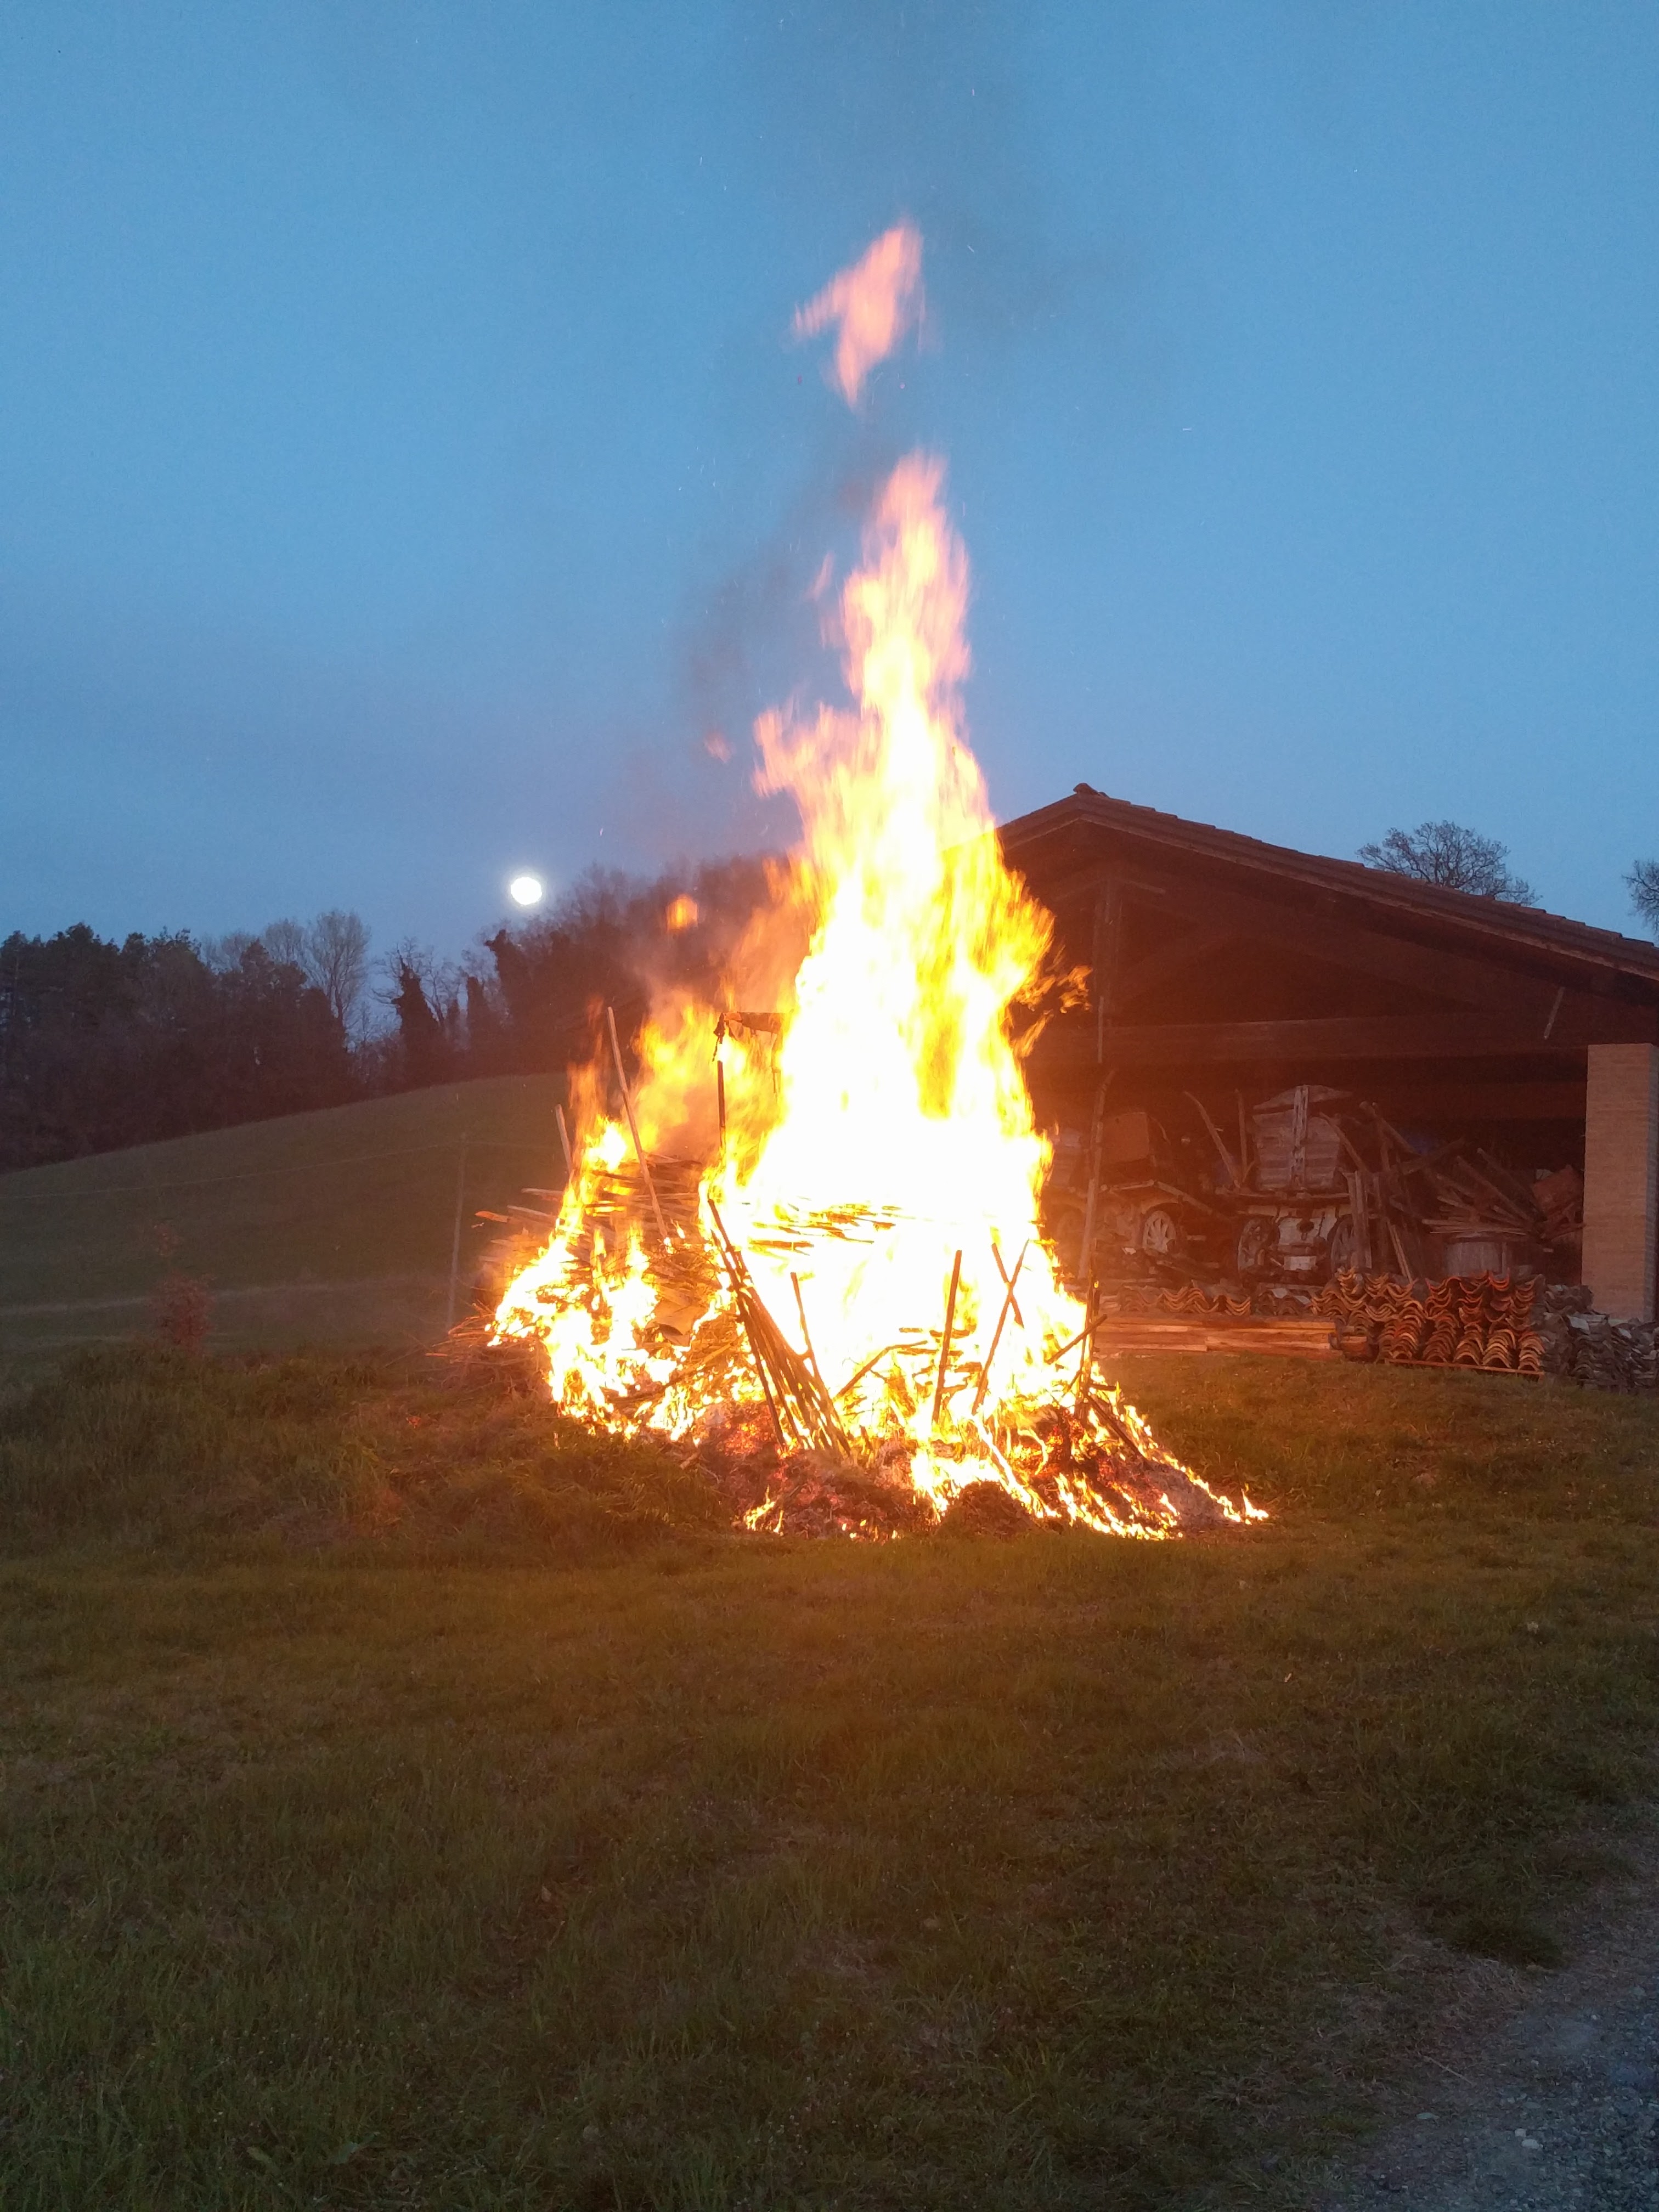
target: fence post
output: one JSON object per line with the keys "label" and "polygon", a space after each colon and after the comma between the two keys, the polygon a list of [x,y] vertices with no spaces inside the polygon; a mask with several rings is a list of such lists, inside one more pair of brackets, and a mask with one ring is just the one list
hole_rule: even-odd
{"label": "fence post", "polygon": [[454,1327],[463,1223],[468,1136],[463,1131],[459,1159],[446,1324],[447,1330]]}

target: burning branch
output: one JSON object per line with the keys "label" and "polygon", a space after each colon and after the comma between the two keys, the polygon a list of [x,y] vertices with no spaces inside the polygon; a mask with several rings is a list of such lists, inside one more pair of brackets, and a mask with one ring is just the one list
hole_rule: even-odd
{"label": "burning branch", "polygon": [[1011,1276],[1004,1267],[1000,1251],[993,1239],[993,1255],[1006,1286],[1004,1297],[989,1346],[981,1366],[981,1376],[972,1407],[974,1416],[979,1415],[988,1389],[991,1369],[1009,1312],[1012,1312],[1019,1327],[1024,1325],[1015,1297],[1016,1285],[1030,1246],[1029,1239],[1022,1247]]}
{"label": "burning branch", "polygon": [[761,1298],[744,1260],[728,1234],[712,1196],[708,1205],[726,1264],[738,1315],[749,1343],[781,1444],[787,1444],[782,1419],[787,1415],[799,1447],[847,1459],[852,1455],[848,1438],[814,1363],[810,1366],[793,1351]]}
{"label": "burning branch", "polygon": [[669,1243],[668,1232],[647,1156],[640,1139],[634,1105],[622,1057],[613,1007],[607,1004],[605,1014],[613,1059],[633,1146],[650,1201],[661,1241],[665,1249]]}
{"label": "burning branch", "polygon": [[930,1428],[937,1431],[943,1403],[947,1364],[949,1357],[961,1271],[963,1254],[959,1248],[954,1255],[947,1295],[945,1312],[930,1422]]}

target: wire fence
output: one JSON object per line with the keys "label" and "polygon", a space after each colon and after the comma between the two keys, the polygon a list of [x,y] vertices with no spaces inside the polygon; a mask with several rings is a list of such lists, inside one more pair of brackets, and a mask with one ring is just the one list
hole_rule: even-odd
{"label": "wire fence", "polygon": [[[147,1196],[167,1192],[213,1188],[290,1174],[312,1176],[336,1169],[440,1153],[453,1157],[461,1149],[462,1139],[322,1160],[300,1159],[216,1176],[69,1188],[58,1191],[19,1192],[6,1190],[6,1178],[0,1177],[0,1205],[46,1205],[128,1195]],[[468,1138],[465,1140],[467,1152],[501,1151],[545,1157],[554,1154],[556,1145],[515,1140]]]}

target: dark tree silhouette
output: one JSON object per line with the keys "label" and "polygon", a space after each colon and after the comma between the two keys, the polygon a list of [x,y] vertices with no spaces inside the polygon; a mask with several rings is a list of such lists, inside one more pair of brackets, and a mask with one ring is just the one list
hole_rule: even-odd
{"label": "dark tree silhouette", "polygon": [[351,1094],[355,1077],[343,1031],[322,994],[294,966],[271,958],[258,939],[239,940],[229,964],[210,965],[188,935],[131,936],[118,946],[79,924],[50,939],[12,934],[0,948],[0,1166],[20,1166],[331,1103]]}
{"label": "dark tree silhouette", "polygon": [[[376,998],[394,1020],[376,1031],[361,1024],[367,932],[355,915],[338,912],[204,944],[182,933],[107,941],[82,924],[46,939],[14,933],[0,944],[0,1170],[328,1105],[352,1097],[484,1074],[560,1070],[592,1056],[602,1007],[613,1006],[627,1052],[654,997],[668,986],[715,1001],[757,908],[787,902],[787,874],[766,860],[737,860],[672,871],[652,881],[598,872],[582,879],[546,918],[488,939],[489,968],[460,974],[407,939],[382,963]],[[787,963],[774,927],[766,933],[773,968],[741,974],[738,1005],[771,1006]]]}
{"label": "dark tree silhouette", "polygon": [[428,1000],[422,975],[408,954],[400,952],[394,957],[393,977],[396,987],[390,999],[397,1018],[404,1066],[404,1079],[410,1087],[421,1087],[443,1080],[452,1071],[452,1054],[444,1024]]}
{"label": "dark tree silhouette", "polygon": [[1380,842],[1362,845],[1358,856],[1370,866],[1446,887],[1523,905],[1535,902],[1534,887],[1508,868],[1508,847],[1462,825],[1445,820],[1422,823],[1414,832],[1392,828]]}
{"label": "dark tree silhouette", "polygon": [[1659,934],[1659,860],[1637,860],[1624,878],[1630,893],[1632,908],[1650,933]]}

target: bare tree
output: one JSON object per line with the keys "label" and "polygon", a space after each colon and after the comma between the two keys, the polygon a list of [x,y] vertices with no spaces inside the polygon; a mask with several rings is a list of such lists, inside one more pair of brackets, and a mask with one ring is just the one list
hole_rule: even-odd
{"label": "bare tree", "polygon": [[314,980],[308,975],[307,950],[308,933],[303,925],[293,919],[281,919],[270,923],[260,933],[260,939],[270,958],[278,963],[297,968],[307,975],[307,981]]}
{"label": "bare tree", "polygon": [[380,1002],[393,1008],[413,977],[441,1025],[458,1032],[462,1021],[464,974],[457,963],[440,958],[432,948],[407,935],[374,966],[383,981],[374,994]]}
{"label": "bare tree", "polygon": [[1624,878],[1630,893],[1632,908],[1650,933],[1659,934],[1659,860],[1637,860]]}
{"label": "bare tree", "polygon": [[202,939],[199,946],[200,957],[206,966],[216,975],[228,974],[238,967],[245,952],[257,941],[249,933],[238,931],[220,937]]}
{"label": "bare tree", "polygon": [[313,986],[322,991],[337,1021],[349,1039],[360,1030],[368,976],[368,928],[356,914],[331,908],[318,916],[307,926],[289,918],[272,921],[262,933],[262,942],[273,960],[297,967]]}
{"label": "bare tree", "polygon": [[1532,885],[1509,869],[1507,846],[1449,820],[1423,822],[1414,832],[1392,828],[1380,842],[1361,846],[1358,855],[1367,866],[1425,882],[1518,904],[1534,904],[1536,896]]}
{"label": "bare tree", "polygon": [[348,1036],[353,1036],[360,1025],[367,983],[369,931],[355,912],[331,909],[317,916],[307,934],[307,957],[304,964],[310,978],[325,994],[333,1012]]}

